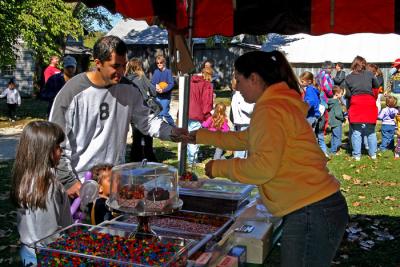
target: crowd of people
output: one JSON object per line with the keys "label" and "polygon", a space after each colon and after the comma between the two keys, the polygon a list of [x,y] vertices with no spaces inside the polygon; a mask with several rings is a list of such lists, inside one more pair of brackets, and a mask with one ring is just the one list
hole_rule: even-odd
{"label": "crowd of people", "polygon": [[[400,61],[396,59],[388,90],[384,90],[380,72],[376,65],[368,64],[364,58],[357,56],[351,64],[351,71],[347,76],[341,63],[336,64],[336,76],[332,77],[333,63],[325,62],[317,75],[307,71],[297,77],[282,52],[249,52],[239,57],[235,62],[232,84],[232,98],[229,115],[226,104],[215,100],[212,66],[204,62],[200,72],[191,77],[188,129],[177,128],[169,110],[174,82],[171,71],[166,67],[166,58],[160,55],[155,58],[157,67],[150,79],[145,76],[141,60],[134,58],[127,61],[127,46],[116,36],[104,36],[96,42],[93,49],[94,68],[87,72],[76,74],[76,60],[68,55],[63,60],[64,70],[57,72],[58,58],[52,58],[51,74],[47,79],[44,92],[48,94],[49,108],[49,121],[31,121],[23,130],[17,152],[12,178],[11,198],[18,209],[18,227],[22,245],[20,253],[24,265],[36,264],[35,254],[30,244],[73,222],[70,207],[71,199],[78,197],[85,173],[90,170],[98,183],[100,196],[89,208],[92,224],[98,224],[112,215],[106,211],[105,202],[110,192],[110,169],[125,161],[126,143],[129,127],[133,129],[132,157],[136,162],[145,158],[156,161],[151,138],[188,143],[188,163],[195,164],[199,159],[199,143],[215,146],[214,158],[205,165],[206,175],[211,178],[225,177],[231,180],[258,186],[261,200],[272,214],[283,218],[283,232],[281,242],[281,266],[288,266],[329,266],[341,241],[348,219],[348,213],[346,201],[340,191],[339,181],[326,168],[328,152],[324,137],[330,128],[331,136],[330,154],[340,153],[344,122],[349,121],[349,136],[353,158],[360,161],[362,144],[366,145],[370,159],[376,159],[378,145],[375,129],[377,119],[382,120],[380,150],[393,149],[398,159],[400,151],[399,139],[394,149],[394,134],[400,118],[396,97],[390,94],[400,88]],[[13,100],[10,104],[21,104],[15,93],[12,82],[2,95]],[[233,157],[227,158],[223,155],[225,150],[234,151]],[[383,109],[376,103],[385,98],[386,105]]]}
{"label": "crowd of people", "polygon": [[[370,158],[376,160],[379,151],[393,150],[395,159],[399,159],[400,141],[395,148],[394,138],[396,131],[399,127],[400,117],[396,96],[390,94],[396,92],[396,87],[400,65],[400,60],[394,61],[392,71],[388,86],[384,89],[383,75],[378,66],[374,64],[368,64],[362,56],[356,56],[351,64],[350,73],[346,75],[342,63],[336,63],[336,75],[332,78],[333,63],[328,61],[324,63],[321,70],[314,76],[311,72],[305,71],[299,77],[302,88],[303,99],[310,107],[307,116],[307,120],[314,130],[321,149],[327,158],[339,154],[342,146],[343,124],[349,122],[349,151],[356,162],[361,159],[363,144]],[[376,132],[377,120],[381,120],[381,143],[379,147]],[[325,137],[330,131],[330,152],[328,152]],[[381,107],[381,100],[385,100],[385,109]]]}

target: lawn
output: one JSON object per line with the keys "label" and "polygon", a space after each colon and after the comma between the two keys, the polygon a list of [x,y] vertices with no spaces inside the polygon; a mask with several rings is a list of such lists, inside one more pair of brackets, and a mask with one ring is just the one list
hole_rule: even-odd
{"label": "lawn", "polygon": [[[378,156],[377,160],[373,161],[364,154],[360,162],[353,161],[347,152],[342,151],[341,155],[333,157],[328,163],[328,169],[341,181],[341,189],[347,200],[351,215],[349,227],[332,266],[400,266],[400,171],[400,161],[394,161],[392,152],[386,152]],[[0,162],[0,220],[0,266],[13,266],[17,264],[18,235],[16,231],[16,214],[8,199],[8,193],[10,186],[10,174],[13,160]],[[37,100],[29,99],[23,99],[23,104],[20,109],[18,116],[23,119],[12,124],[6,120],[6,107],[0,101],[0,128],[16,125],[21,125],[34,118],[45,119],[46,111],[46,104]],[[177,166],[177,147],[175,143],[155,140],[155,150],[159,160],[168,164]],[[200,176],[204,175],[204,164],[213,156],[213,147],[202,146],[200,155],[201,163],[194,169]],[[269,266],[279,266],[279,249],[275,249],[269,261]],[[224,93],[223,97],[217,99],[225,102],[229,100],[229,93]]]}

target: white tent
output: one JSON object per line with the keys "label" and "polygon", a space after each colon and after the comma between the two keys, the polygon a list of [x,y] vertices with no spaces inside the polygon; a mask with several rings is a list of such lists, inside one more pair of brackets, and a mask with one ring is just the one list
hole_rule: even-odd
{"label": "white tent", "polygon": [[144,30],[148,28],[149,26],[146,21],[142,20],[126,19],[122,19],[106,34],[109,35],[113,35],[123,39],[127,36],[132,32],[139,32]]}
{"label": "white tent", "polygon": [[281,44],[275,44],[280,50],[286,53],[289,62],[294,63],[319,63],[328,60],[335,62],[351,63],[355,56],[359,55],[365,58],[368,62],[377,63],[390,63],[400,56],[400,35],[394,34],[382,34],[361,33],[349,35],[327,34],[319,36],[313,36],[305,34],[299,34],[288,36],[280,36]]}

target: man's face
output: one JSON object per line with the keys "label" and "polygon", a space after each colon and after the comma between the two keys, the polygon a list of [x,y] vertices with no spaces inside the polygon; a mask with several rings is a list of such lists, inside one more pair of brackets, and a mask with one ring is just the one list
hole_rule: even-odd
{"label": "man's face", "polygon": [[111,57],[109,60],[102,62],[100,60],[96,59],[95,60],[97,70],[99,71],[102,77],[106,84],[107,85],[114,85],[119,83],[121,79],[124,75],[126,63],[127,62],[126,55],[119,55],[114,52],[112,52]]}
{"label": "man's face", "polygon": [[52,65],[57,66],[58,66],[59,62],[59,58],[57,57],[52,57],[51,62]]}
{"label": "man's face", "polygon": [[64,74],[69,77],[73,77],[76,71],[76,67],[71,66],[67,66],[69,67],[64,68]]}

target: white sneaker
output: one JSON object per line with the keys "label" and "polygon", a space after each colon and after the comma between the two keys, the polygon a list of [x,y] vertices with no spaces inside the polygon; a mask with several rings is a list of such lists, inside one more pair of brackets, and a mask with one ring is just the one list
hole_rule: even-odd
{"label": "white sneaker", "polygon": [[354,157],[352,158],[356,161],[360,161],[361,158],[359,157]]}
{"label": "white sneaker", "polygon": [[376,160],[377,158],[376,154],[369,157],[373,160]]}

